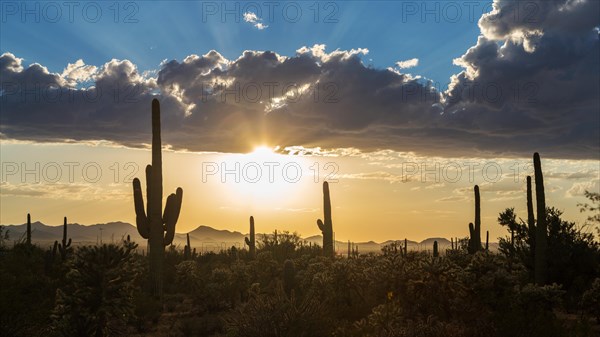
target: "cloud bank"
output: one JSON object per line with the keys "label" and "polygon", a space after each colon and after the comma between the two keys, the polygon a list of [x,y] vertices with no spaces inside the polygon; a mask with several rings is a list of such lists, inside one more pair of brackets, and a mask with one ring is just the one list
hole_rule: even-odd
{"label": "cloud bank", "polygon": [[246,51],[236,59],[228,60],[214,49],[203,55],[191,55],[183,59],[163,62],[153,76],[139,73],[135,64],[127,60],[112,60],[99,67],[87,65],[81,60],[67,66],[62,73],[51,73],[41,64],[23,65],[23,60],[10,53],[0,55],[1,95],[0,131],[4,139],[39,141],[106,140],[132,147],[145,146],[150,140],[150,101],[155,97],[160,98],[163,114],[163,142],[174,148],[197,151],[247,152],[259,144],[331,148],[356,148],[365,152],[386,149],[444,156],[528,156],[535,150],[554,158],[597,159],[600,150],[599,53],[598,25],[598,1],[538,1],[539,9],[534,18],[519,20],[511,16],[521,2],[496,0],[494,11],[482,16],[479,22],[481,34],[476,44],[454,62],[465,69],[452,77],[448,91],[440,93],[427,81],[392,68],[376,69],[366,66],[360,57],[369,51],[361,49],[327,51],[324,45],[299,48],[295,55],[285,56],[269,51]]}

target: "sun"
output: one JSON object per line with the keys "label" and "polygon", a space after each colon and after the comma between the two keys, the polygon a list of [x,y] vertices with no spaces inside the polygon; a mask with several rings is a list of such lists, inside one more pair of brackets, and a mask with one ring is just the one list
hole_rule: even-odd
{"label": "sun", "polygon": [[272,159],[278,156],[273,150],[278,148],[277,147],[273,148],[263,145],[255,147],[253,151],[247,154],[249,156],[253,157],[257,159]]}
{"label": "sun", "polygon": [[290,194],[294,195],[293,191],[298,188],[299,181],[293,181],[298,171],[302,175],[301,163],[302,159],[297,157],[283,154],[276,152],[279,147],[272,147],[265,145],[258,145],[251,152],[243,154],[229,156],[224,164],[227,169],[226,179],[222,179],[222,183],[232,195],[236,195],[238,200],[252,200],[253,203],[267,205],[272,204],[285,199],[290,199]]}

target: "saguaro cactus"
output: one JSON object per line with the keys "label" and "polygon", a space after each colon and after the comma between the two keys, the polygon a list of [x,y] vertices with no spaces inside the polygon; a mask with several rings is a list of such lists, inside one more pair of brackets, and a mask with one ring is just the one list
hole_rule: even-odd
{"label": "saguaro cactus", "polygon": [[317,220],[317,224],[322,233],[323,237],[323,251],[324,255],[332,257],[334,255],[333,242],[333,234],[331,212],[331,206],[329,189],[328,182],[325,181],[323,184],[324,208],[323,206],[324,214],[324,222],[320,219]]}
{"label": "saguaro cactus", "polygon": [[160,108],[159,101],[155,98],[152,102],[152,164],[146,167],[147,199],[147,213],[144,209],[144,204],[140,182],[138,178],[133,179],[133,192],[137,227],[138,231],[143,238],[148,240],[149,246],[150,273],[152,280],[154,296],[162,297],[164,247],[172,243],[175,233],[175,228],[180,212],[183,192],[182,188],[177,188],[176,193],[170,195],[167,199],[163,214],[162,209],[162,194],[163,190],[162,181],[161,133]]}
{"label": "saguaro cactus", "polygon": [[189,233],[187,233],[186,236],[187,241],[187,245],[184,248],[184,258],[185,260],[189,260],[191,257],[191,247]]}
{"label": "saguaro cactus", "polygon": [[532,187],[531,176],[527,176],[526,180],[527,182],[527,215],[528,213],[527,222],[528,226],[529,240],[528,245],[529,243],[532,259],[533,259],[535,255],[535,238],[536,234],[534,213],[532,197]]}
{"label": "saguaro cactus", "polygon": [[31,244],[31,218],[29,212],[27,215],[27,227],[26,242],[29,247]]}
{"label": "saguaro cactus", "polygon": [[489,231],[486,231],[486,235],[485,250],[488,251],[489,251]]}
{"label": "saguaro cactus", "polygon": [[438,242],[436,241],[434,241],[433,246],[433,257],[438,257],[439,255],[438,246]]}
{"label": "saguaro cactus", "polygon": [[545,195],[541,165],[540,155],[536,152],[533,157],[534,162],[535,180],[536,195],[537,217],[537,224],[535,228],[536,232],[535,239],[534,275],[536,284],[545,284],[546,280],[546,275],[547,263],[546,259],[547,241],[547,231],[545,197]]}
{"label": "saguaro cactus", "polygon": [[64,217],[63,231],[63,235],[62,242],[58,244],[58,248],[62,259],[65,260],[70,250],[70,248],[72,241],[70,237],[67,241],[67,217]]}
{"label": "saguaro cactus", "polygon": [[351,243],[349,239],[348,242],[348,248],[347,257],[350,258],[351,256]]}
{"label": "saguaro cactus", "polygon": [[245,241],[249,248],[249,253],[252,259],[256,256],[256,250],[255,231],[254,220],[253,216],[250,216],[250,229],[249,238],[247,237],[246,236]]}
{"label": "saguaro cactus", "polygon": [[473,254],[481,249],[481,231],[480,208],[480,194],[478,185],[474,185],[475,207],[475,224],[471,223],[469,225],[470,236],[469,245],[469,253]]}

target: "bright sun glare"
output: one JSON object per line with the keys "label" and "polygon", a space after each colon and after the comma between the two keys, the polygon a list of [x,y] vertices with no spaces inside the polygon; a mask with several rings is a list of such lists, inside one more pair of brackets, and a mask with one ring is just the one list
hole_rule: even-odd
{"label": "bright sun glare", "polygon": [[226,163],[227,168],[233,170],[235,166],[240,181],[236,182],[232,174],[225,179],[224,184],[237,195],[247,198],[253,202],[259,204],[267,202],[274,202],[280,200],[289,198],[290,189],[293,189],[299,181],[294,181],[298,173],[302,174],[302,169],[298,169],[302,166],[301,158],[283,155],[275,152],[278,149],[262,145],[254,148],[254,151],[241,155],[236,155],[229,158]]}

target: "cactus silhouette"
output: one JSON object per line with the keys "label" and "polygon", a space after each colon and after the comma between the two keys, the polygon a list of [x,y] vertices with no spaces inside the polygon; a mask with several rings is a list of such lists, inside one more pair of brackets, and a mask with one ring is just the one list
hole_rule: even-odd
{"label": "cactus silhouette", "polygon": [[26,242],[29,247],[31,244],[31,218],[29,212],[27,215],[27,227]]}
{"label": "cactus silhouette", "polygon": [[351,243],[349,239],[348,242],[348,248],[347,257],[350,258],[351,256],[352,251],[351,250]]}
{"label": "cactus silhouette", "polygon": [[546,216],[545,195],[541,162],[539,154],[536,152],[533,157],[534,163],[536,196],[537,218],[535,241],[534,274],[534,279],[537,284],[545,284],[546,280],[546,270],[547,230]]}
{"label": "cactus silhouette", "polygon": [[320,219],[317,220],[317,224],[322,233],[323,237],[323,255],[332,257],[334,255],[333,242],[333,234],[331,212],[331,206],[329,188],[328,182],[325,181],[323,184],[324,209],[324,222]]}
{"label": "cactus silhouette", "polygon": [[285,261],[283,271],[283,284],[284,290],[288,297],[289,298],[291,297],[293,289],[294,289],[295,285],[295,275],[296,277],[295,265],[293,261],[289,259]]}
{"label": "cactus silhouette", "polygon": [[478,185],[474,185],[475,207],[475,224],[469,223],[470,238],[469,243],[469,253],[473,254],[481,249],[481,231],[480,208],[480,194]]}
{"label": "cactus silhouette", "polygon": [[67,217],[64,217],[63,232],[63,236],[62,241],[63,242],[58,244],[58,249],[60,253],[62,259],[65,260],[70,250],[70,248],[72,241],[70,238],[67,241]]}
{"label": "cactus silhouette", "polygon": [[247,237],[246,236],[245,241],[249,248],[249,253],[252,259],[256,256],[256,250],[255,231],[254,220],[253,216],[250,216],[250,229],[249,238]]}
{"label": "cactus silhouette", "polygon": [[433,257],[438,257],[439,255],[438,246],[438,242],[436,241],[434,241],[433,246]]}
{"label": "cactus silhouette", "polygon": [[185,247],[184,248],[184,258],[185,260],[189,260],[191,257],[191,247],[189,233],[186,234],[187,243]]}
{"label": "cactus silhouette", "polygon": [[486,235],[485,250],[488,251],[489,251],[489,231],[486,231]]}
{"label": "cactus silhouette", "polygon": [[531,176],[527,176],[527,213],[528,215],[527,220],[529,237],[529,241],[528,243],[530,247],[531,255],[533,261],[535,254],[535,236],[536,234],[534,213],[532,197],[532,189]]}
{"label": "cactus silhouette", "polygon": [[155,98],[152,102],[152,164],[146,167],[147,213],[145,210],[140,181],[137,177],[133,181],[133,193],[137,228],[139,233],[143,238],[148,240],[149,250],[150,272],[154,296],[162,298],[164,247],[172,243],[175,233],[175,227],[180,213],[183,192],[182,188],[177,188],[176,193],[170,195],[167,199],[163,214],[162,209],[162,195],[163,191],[162,180],[161,133],[160,103]]}

